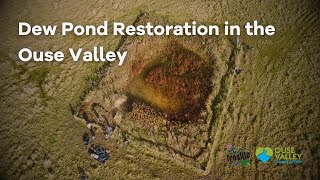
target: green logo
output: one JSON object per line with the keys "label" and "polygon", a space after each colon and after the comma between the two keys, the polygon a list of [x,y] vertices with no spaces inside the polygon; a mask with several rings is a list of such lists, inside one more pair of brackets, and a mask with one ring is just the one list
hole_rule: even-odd
{"label": "green logo", "polygon": [[258,159],[264,163],[266,163],[273,155],[273,150],[271,148],[267,147],[264,148],[260,147],[258,149],[257,147],[255,154]]}

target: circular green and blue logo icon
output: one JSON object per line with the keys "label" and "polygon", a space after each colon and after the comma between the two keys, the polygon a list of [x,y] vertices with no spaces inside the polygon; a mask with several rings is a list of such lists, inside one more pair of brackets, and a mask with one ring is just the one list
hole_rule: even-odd
{"label": "circular green and blue logo icon", "polygon": [[272,158],[273,154],[273,150],[271,148],[267,147],[264,148],[260,147],[258,149],[257,147],[255,154],[258,159],[262,162],[265,163]]}

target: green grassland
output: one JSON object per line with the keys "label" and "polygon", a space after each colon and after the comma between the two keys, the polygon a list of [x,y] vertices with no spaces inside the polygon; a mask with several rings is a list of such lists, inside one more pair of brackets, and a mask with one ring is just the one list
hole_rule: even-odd
{"label": "green grassland", "polygon": [[[80,177],[79,169],[83,168],[90,179],[246,179],[245,174],[252,179],[315,179],[320,176],[319,167],[320,161],[319,144],[320,77],[319,73],[320,63],[320,38],[319,29],[320,25],[319,2],[310,0],[292,1],[264,1],[258,0],[228,1],[177,1],[173,0],[159,1],[73,1],[8,1],[1,4],[0,31],[0,152],[0,179],[76,179]],[[264,36],[250,37],[242,34],[240,38],[242,45],[238,47],[231,46],[236,37],[219,36],[225,46],[215,49],[217,58],[221,59],[221,67],[225,72],[218,83],[220,88],[212,102],[212,107],[214,122],[211,126],[213,140],[209,147],[210,155],[203,170],[199,170],[180,161],[157,152],[137,140],[131,142],[129,146],[124,146],[120,136],[116,132],[109,142],[99,142],[110,150],[111,159],[102,165],[92,159],[83,145],[82,138],[83,133],[88,131],[83,123],[75,119],[71,113],[70,106],[79,107],[84,99],[102,83],[109,68],[112,73],[121,76],[122,68],[127,68],[125,63],[121,68],[113,64],[73,62],[69,56],[61,63],[25,63],[18,60],[17,53],[24,46],[37,50],[66,51],[70,47],[77,48],[81,47],[89,49],[96,45],[100,45],[111,50],[118,50],[126,42],[125,37],[108,36],[104,37],[93,36],[77,37],[72,35],[66,36],[32,36],[18,37],[18,21],[24,21],[34,24],[59,24],[64,21],[70,21],[79,24],[102,24],[103,20],[116,21],[133,24],[142,13],[173,23],[182,23],[195,20],[199,23],[210,24],[223,24],[225,20],[242,26],[248,21],[257,20],[265,25],[270,24],[276,26],[276,34],[271,37]],[[274,165],[270,162],[263,164],[254,157],[255,147],[293,146],[302,153],[303,165]],[[231,167],[226,161],[225,153],[227,143],[249,149],[252,155],[250,168]],[[117,79],[112,79],[107,87],[116,92]],[[234,65],[241,67],[243,72],[236,76],[232,70]],[[103,99],[109,99],[107,93]]]}

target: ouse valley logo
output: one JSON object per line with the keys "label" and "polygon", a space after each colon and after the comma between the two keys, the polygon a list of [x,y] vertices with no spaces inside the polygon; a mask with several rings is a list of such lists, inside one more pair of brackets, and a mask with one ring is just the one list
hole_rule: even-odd
{"label": "ouse valley logo", "polygon": [[271,148],[267,147],[265,148],[259,147],[258,149],[257,147],[255,154],[258,159],[262,162],[265,163],[272,158],[273,154],[273,150]]}
{"label": "ouse valley logo", "polygon": [[259,147],[258,149],[257,147],[255,154],[258,160],[259,159],[262,163],[266,163],[272,158],[274,158],[274,164],[301,164],[302,162],[301,157],[302,159],[302,154],[300,153],[296,153],[295,148],[293,147],[277,147],[273,149],[266,147],[265,148]]}
{"label": "ouse valley logo", "polygon": [[233,165],[231,166],[236,166],[241,165],[243,167],[249,166],[250,164],[250,155],[248,150],[244,149],[240,149],[235,146],[231,145],[228,145],[227,148],[227,161]]}
{"label": "ouse valley logo", "polygon": [[277,164],[301,164],[302,162],[301,157],[302,159],[302,155],[301,153],[297,153],[294,147],[278,147],[274,149],[275,153],[275,156],[276,160],[274,160],[274,163]]}

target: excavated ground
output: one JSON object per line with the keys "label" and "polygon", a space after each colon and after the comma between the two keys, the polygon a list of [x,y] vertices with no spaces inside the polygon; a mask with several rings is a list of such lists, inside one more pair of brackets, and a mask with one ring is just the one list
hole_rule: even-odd
{"label": "excavated ground", "polygon": [[180,44],[176,42],[170,42],[167,46],[167,51],[161,57],[157,58],[152,62],[148,64],[143,68],[142,72],[135,77],[131,86],[140,86],[142,87],[132,89],[139,89],[139,92],[131,92],[131,95],[135,97],[135,99],[140,100],[160,112],[164,118],[172,122],[195,122],[201,117],[201,112],[205,107],[205,102],[212,89],[210,78],[212,77],[213,70],[208,61],[206,61],[198,55],[190,50],[186,49]]}

